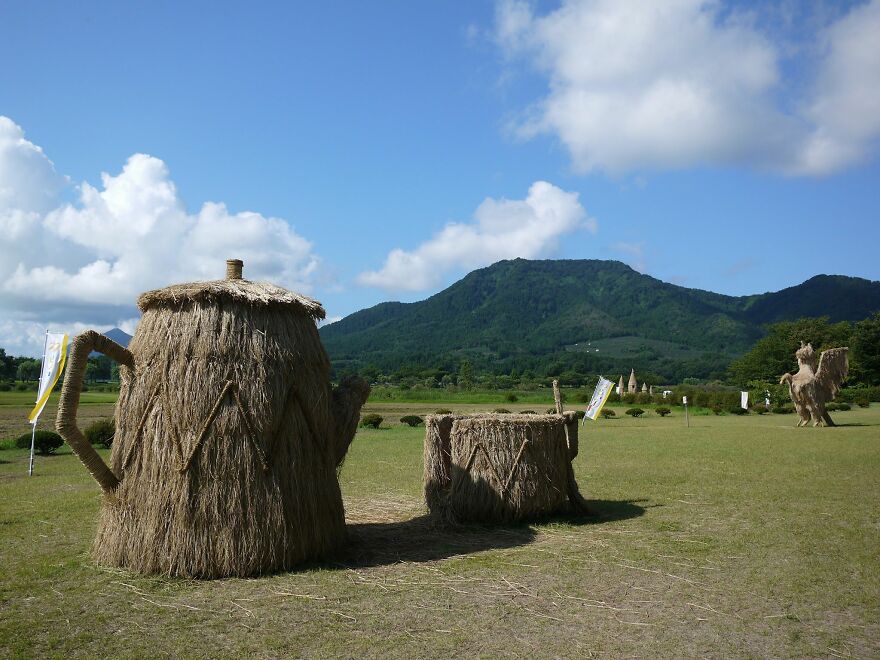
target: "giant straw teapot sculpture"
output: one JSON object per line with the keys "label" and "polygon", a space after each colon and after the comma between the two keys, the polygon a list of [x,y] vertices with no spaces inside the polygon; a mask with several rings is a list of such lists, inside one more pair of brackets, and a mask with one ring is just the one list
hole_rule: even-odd
{"label": "giant straw teapot sculpture", "polygon": [[790,395],[800,419],[797,426],[805,426],[811,423],[815,426],[836,426],[826,410],[826,404],[834,399],[848,373],[848,347],[833,348],[823,351],[817,365],[814,349],[810,343],[805,344],[801,340],[801,346],[795,353],[800,370],[794,375],[787,373],[782,376],[780,384],[787,383]]}
{"label": "giant straw teapot sculpture", "polygon": [[[73,341],[57,416],[57,428],[105,492],[92,554],[99,563],[145,573],[204,578],[253,575],[287,569],[305,561],[327,556],[345,542],[344,511],[336,473],[355,434],[361,408],[370,390],[359,378],[331,388],[329,363],[314,322],[325,317],[319,302],[270,284],[242,280],[242,261],[229,260],[225,280],[175,285],[142,294],[137,303],[144,314],[128,349],[93,331],[84,332]],[[77,429],[76,416],[87,358],[96,349],[120,363],[120,393],[116,410],[116,431],[109,468]]]}

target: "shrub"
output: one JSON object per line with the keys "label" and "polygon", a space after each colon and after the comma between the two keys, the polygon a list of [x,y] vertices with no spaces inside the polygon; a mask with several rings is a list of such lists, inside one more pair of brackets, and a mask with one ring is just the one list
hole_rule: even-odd
{"label": "shrub", "polygon": [[519,412],[521,413],[519,414],[537,414],[536,411],[532,410],[524,410]]}
{"label": "shrub", "polygon": [[505,400],[509,402],[513,403],[518,401],[518,398],[516,394],[512,393],[508,393],[505,397]]}
{"label": "shrub", "polygon": [[851,410],[851,406],[847,403],[838,403],[840,404],[836,404],[839,411],[847,411]]}
{"label": "shrub", "polygon": [[625,411],[625,414],[629,415],[635,418],[640,417],[645,411],[640,408],[632,408]]}
{"label": "shrub", "polygon": [[766,414],[768,411],[766,406],[762,404],[760,404],[755,406],[750,410],[754,413],[760,415]]}
{"label": "shrub", "polygon": [[378,429],[384,418],[380,415],[374,413],[372,414],[368,414],[363,416],[361,420],[361,426],[365,428],[371,428]]}
{"label": "shrub", "polygon": [[582,420],[585,416],[586,415],[585,411],[581,410],[578,410],[575,412],[577,419]]}
{"label": "shrub", "polygon": [[790,414],[794,412],[793,406],[787,405],[779,405],[772,408],[772,412],[775,414]]}
{"label": "shrub", "polygon": [[834,412],[839,410],[839,404],[832,402],[826,404],[826,411],[830,412]]}
{"label": "shrub", "polygon": [[100,419],[89,425],[84,431],[83,436],[93,445],[101,444],[106,448],[111,448],[115,433],[115,422],[111,419]]}
{"label": "shrub", "polygon": [[501,414],[510,414],[511,412],[510,410],[503,408],[497,408],[493,410],[494,413]]}
{"label": "shrub", "polygon": [[15,390],[18,391],[26,391],[29,389],[27,384],[25,383],[17,383],[15,386]]}
{"label": "shrub", "polygon": [[843,388],[838,394],[836,398],[838,402],[857,403],[861,400],[868,402],[875,401],[880,401],[880,385],[875,386],[851,388]]}
{"label": "shrub", "polygon": [[670,414],[671,412],[670,408],[666,407],[657,407],[655,410],[656,414],[661,415],[659,416],[664,417]]}
{"label": "shrub", "polygon": [[407,425],[411,427],[415,427],[420,425],[423,423],[423,419],[416,415],[408,415],[400,418],[400,422]]}
{"label": "shrub", "polygon": [[440,415],[446,415],[453,414],[453,411],[448,409],[437,409],[436,411],[435,409],[435,414]]}
{"label": "shrub", "polygon": [[1,384],[0,382],[0,391],[9,391],[12,389],[12,385],[9,383],[2,382]]}
{"label": "shrub", "polygon": [[[50,454],[63,445],[63,439],[56,433],[49,431],[37,431],[34,438],[35,452],[42,455],[46,455]],[[16,439],[16,447],[20,449],[29,449],[31,444],[31,434],[27,433]]]}
{"label": "shrub", "polygon": [[723,408],[720,404],[716,404],[710,407],[711,411],[716,415],[720,415],[724,414]]}
{"label": "shrub", "polygon": [[748,410],[743,408],[740,406],[730,406],[728,413],[736,415],[743,415],[748,414]]}
{"label": "shrub", "polygon": [[857,405],[862,408],[868,408],[870,404],[868,399],[866,398],[859,398],[854,401]]}
{"label": "shrub", "polygon": [[600,414],[603,418],[608,419],[616,417],[616,412],[612,409],[607,409],[603,408],[600,413]]}
{"label": "shrub", "polygon": [[575,401],[582,403],[588,403],[591,399],[591,394],[587,392],[583,392],[576,395]]}

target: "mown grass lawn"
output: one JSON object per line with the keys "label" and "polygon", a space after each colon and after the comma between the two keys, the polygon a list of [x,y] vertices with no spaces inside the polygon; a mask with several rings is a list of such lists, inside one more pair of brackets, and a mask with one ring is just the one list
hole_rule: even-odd
{"label": "mown grass lawn", "polygon": [[[36,475],[28,479],[26,451],[0,450],[0,648],[5,656],[398,656],[685,656],[878,657],[880,648],[880,406],[833,414],[840,428],[794,429],[794,416],[693,416],[688,430],[681,415],[587,422],[575,466],[581,489],[603,515],[595,519],[557,519],[520,527],[437,530],[426,522],[421,491],[422,428],[399,426],[359,432],[340,475],[352,534],[350,548],[333,562],[259,579],[198,582],[139,576],[95,566],[87,556],[100,501],[98,488],[71,453],[38,459]],[[431,412],[434,405],[371,404],[371,409],[395,421],[401,414]],[[25,407],[7,406],[0,410],[0,425],[21,414]],[[82,409],[93,417],[109,414],[113,406],[98,404]]]}

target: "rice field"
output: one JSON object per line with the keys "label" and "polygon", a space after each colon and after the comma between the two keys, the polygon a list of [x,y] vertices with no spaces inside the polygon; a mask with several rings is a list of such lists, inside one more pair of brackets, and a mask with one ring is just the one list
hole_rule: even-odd
{"label": "rice field", "polygon": [[[432,412],[437,404],[369,404],[366,410],[387,418],[379,430],[360,430],[340,474],[351,538],[348,549],[332,561],[258,579],[203,582],[141,576],[95,566],[88,556],[99,505],[99,489],[68,449],[37,459],[35,476],[27,478],[27,451],[0,450],[0,651],[4,657],[170,657],[357,657],[540,656],[878,657],[880,643],[880,406],[833,414],[839,428],[796,429],[794,416],[693,416],[687,429],[682,416],[631,418],[586,422],[575,468],[580,489],[601,515],[596,518],[557,518],[523,526],[436,529],[427,522],[421,490],[423,429],[396,424],[400,415]],[[0,439],[23,433],[27,404],[0,405]],[[99,401],[81,407],[81,421],[110,415],[113,404]],[[499,403],[450,405],[457,413],[511,406]],[[48,409],[46,428],[55,414]]]}

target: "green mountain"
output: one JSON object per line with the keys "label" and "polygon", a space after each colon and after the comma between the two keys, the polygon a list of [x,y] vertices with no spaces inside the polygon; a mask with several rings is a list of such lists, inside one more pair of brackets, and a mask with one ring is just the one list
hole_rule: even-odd
{"label": "green mountain", "polygon": [[829,316],[832,321],[862,319],[880,308],[880,283],[851,277],[821,275],[782,291],[742,297],[734,297],[673,285],[639,273],[621,262],[592,260],[530,260],[516,259],[476,270],[448,288],[423,301],[413,303],[385,302],[321,328],[322,338],[337,371],[362,371],[369,367],[384,373],[430,370],[456,372],[461,361],[467,358],[477,371],[555,373],[570,371],[585,373],[648,370],[671,380],[689,376],[708,377],[722,373],[732,358],[745,352],[763,333],[763,324],[809,316]]}

